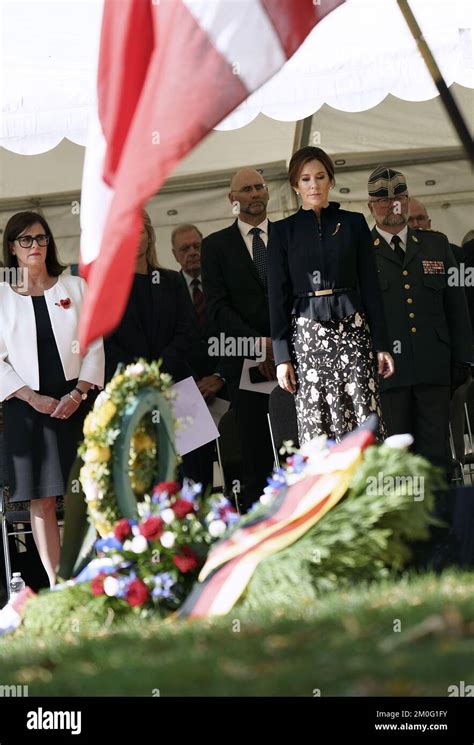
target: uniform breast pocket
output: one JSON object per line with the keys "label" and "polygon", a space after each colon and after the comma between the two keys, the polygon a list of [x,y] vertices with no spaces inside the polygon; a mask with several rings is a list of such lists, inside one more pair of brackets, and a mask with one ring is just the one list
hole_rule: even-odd
{"label": "uniform breast pocket", "polygon": [[424,286],[435,291],[440,291],[445,289],[447,283],[446,279],[446,275],[442,274],[434,274],[432,275],[423,275],[423,282]]}
{"label": "uniform breast pocket", "polygon": [[441,313],[444,294],[444,291],[446,287],[446,275],[423,275],[423,299],[427,312],[437,314]]}
{"label": "uniform breast pocket", "polygon": [[380,289],[383,291],[388,291],[390,287],[390,283],[388,279],[382,277],[379,272],[378,278]]}

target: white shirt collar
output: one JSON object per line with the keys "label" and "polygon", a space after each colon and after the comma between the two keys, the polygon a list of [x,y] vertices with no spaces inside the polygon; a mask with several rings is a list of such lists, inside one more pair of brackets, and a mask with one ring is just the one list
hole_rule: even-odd
{"label": "white shirt collar", "polygon": [[[183,271],[183,276],[184,276],[188,286],[188,288],[190,287],[192,282],[194,279],[194,277]],[[201,275],[200,275],[196,278],[198,279],[200,284],[202,283]]]}
{"label": "white shirt collar", "polygon": [[[394,236],[392,233],[387,232],[383,230],[376,224],[376,228],[379,234],[384,238],[387,243],[391,246],[391,242]],[[408,226],[406,225],[397,235],[401,238],[402,247],[405,247],[407,243],[407,238]]]}
{"label": "white shirt collar", "polygon": [[249,233],[254,227],[258,227],[263,233],[268,234],[268,218],[265,218],[259,225],[255,226],[244,222],[239,218],[237,222],[240,231],[243,237],[247,237]]}

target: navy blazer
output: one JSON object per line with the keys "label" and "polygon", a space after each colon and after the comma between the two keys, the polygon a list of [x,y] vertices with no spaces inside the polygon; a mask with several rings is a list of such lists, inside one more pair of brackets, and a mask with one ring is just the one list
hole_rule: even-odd
{"label": "navy blazer", "polygon": [[[202,244],[202,278],[207,310],[219,333],[224,333],[227,339],[270,337],[270,325],[267,293],[260,280],[254,263],[235,220],[233,224],[204,238]],[[222,357],[221,364],[227,378],[239,381],[244,356]],[[269,220],[268,227],[270,237],[273,224]]]}
{"label": "navy blazer", "polygon": [[141,356],[149,361],[163,359],[161,370],[171,375],[176,382],[193,374],[189,361],[196,335],[190,313],[186,291],[179,273],[172,270],[159,268],[159,283],[152,282],[152,273],[148,274],[151,305],[149,310],[150,316],[143,320],[139,309],[130,297],[120,324],[111,335],[104,340],[106,365],[106,382],[112,377],[119,363],[129,364]]}
{"label": "navy blazer", "polygon": [[[307,317],[322,322],[346,317],[358,311],[366,314],[375,349],[379,351],[389,351],[389,343],[370,232],[363,214],[340,209],[339,203],[332,202],[320,211],[320,223],[314,210],[301,209],[290,217],[274,223],[268,246],[268,286],[273,347],[276,364],[291,360],[290,348],[291,322],[292,315]],[[349,288],[344,292],[322,297],[297,297],[317,290]]]}

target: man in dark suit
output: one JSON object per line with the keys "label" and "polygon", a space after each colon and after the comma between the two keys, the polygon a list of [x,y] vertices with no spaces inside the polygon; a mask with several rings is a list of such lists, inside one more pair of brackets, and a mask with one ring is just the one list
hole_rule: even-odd
{"label": "man in dark suit", "polygon": [[210,348],[209,341],[218,336],[218,330],[207,311],[202,285],[201,268],[201,248],[203,236],[196,226],[189,224],[178,225],[173,231],[171,238],[173,255],[181,267],[180,273],[189,303],[190,313],[194,320],[197,332],[195,341],[189,359],[190,364],[197,377],[197,385],[206,401],[211,402],[216,395],[225,395],[225,378],[221,369],[219,356],[210,354]]}
{"label": "man in dark suit", "polygon": [[415,439],[414,449],[447,472],[451,469],[448,442],[450,399],[451,393],[468,379],[471,359],[471,327],[464,293],[456,279],[459,269],[446,236],[437,232],[410,228],[408,224],[409,198],[405,177],[401,173],[380,165],[369,177],[369,208],[376,223],[372,231],[374,247],[389,334],[393,348],[395,371],[393,376],[380,382],[382,408],[389,435],[411,431]]}
{"label": "man in dark suit", "polygon": [[[224,355],[225,375],[232,404],[235,409],[242,451],[245,483],[239,497],[240,507],[245,510],[260,497],[273,466],[273,456],[267,420],[268,395],[239,389],[243,360],[249,357],[257,359],[256,365],[264,379],[276,380],[270,331],[268,300],[266,284],[266,248],[271,227],[266,214],[269,195],[261,173],[246,167],[235,174],[231,182],[229,200],[237,217],[232,225],[205,238],[202,245],[202,270],[204,293],[209,314],[226,341],[225,346],[230,353]],[[263,352],[261,362],[257,357],[259,350]]]}
{"label": "man in dark suit", "polygon": [[[173,255],[181,267],[180,275],[188,304],[190,315],[194,322],[196,330],[195,338],[188,359],[196,379],[197,386],[207,402],[211,404],[216,396],[227,398],[224,373],[219,356],[210,354],[210,342],[219,335],[217,329],[207,311],[202,287],[201,268],[201,253],[202,235],[198,228],[191,224],[180,224],[173,230],[171,238]],[[193,451],[192,471],[194,480],[203,483],[205,487],[213,482],[214,440]]]}

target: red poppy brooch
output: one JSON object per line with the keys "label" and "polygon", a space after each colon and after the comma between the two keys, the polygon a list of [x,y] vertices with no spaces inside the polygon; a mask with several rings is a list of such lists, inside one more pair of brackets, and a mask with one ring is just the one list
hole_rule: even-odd
{"label": "red poppy brooch", "polygon": [[65,309],[69,308],[72,304],[72,302],[70,298],[64,298],[66,299],[62,299],[58,302],[54,304]]}

